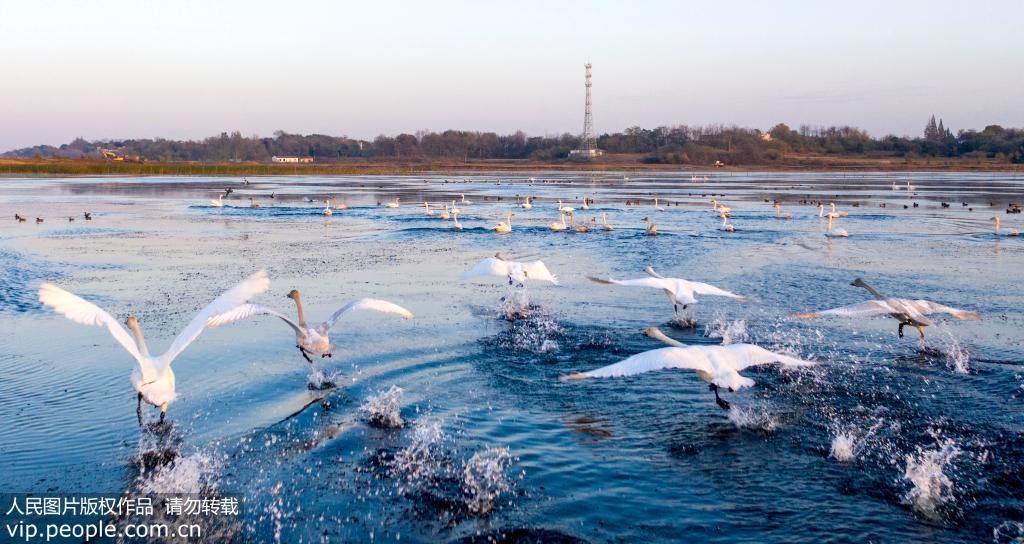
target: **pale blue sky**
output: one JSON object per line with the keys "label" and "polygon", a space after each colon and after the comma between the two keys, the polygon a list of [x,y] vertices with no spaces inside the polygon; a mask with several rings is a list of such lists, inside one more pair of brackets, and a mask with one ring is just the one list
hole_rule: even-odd
{"label": "pale blue sky", "polygon": [[582,63],[594,62],[594,122],[599,133],[636,125],[727,123],[766,128],[774,124],[852,124],[875,134],[918,134],[931,112],[941,116],[952,129],[989,125],[1024,126],[1022,44],[1024,1],[956,2],[943,1],[605,2],[371,1],[211,2],[0,0],[0,150],[41,143],[60,144],[75,138],[141,137],[200,138],[227,130],[267,136],[277,129],[371,138],[378,134],[454,128],[537,134],[581,131],[583,106]]}

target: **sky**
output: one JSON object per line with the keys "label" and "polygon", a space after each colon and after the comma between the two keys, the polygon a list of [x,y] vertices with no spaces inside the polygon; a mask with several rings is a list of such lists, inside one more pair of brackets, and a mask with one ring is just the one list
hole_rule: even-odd
{"label": "sky", "polygon": [[359,1],[114,1],[0,0],[0,150],[86,139],[160,137],[192,140],[228,131],[267,136],[278,130],[372,138],[377,135],[452,128],[542,135],[583,130],[583,63],[593,62],[593,110],[597,133],[619,131],[631,126],[730,124],[767,129],[777,123],[857,126],[874,135],[918,135],[933,112],[952,130],[996,124],[1024,127],[1023,2],[1019,0],[972,2],[952,1],[654,1]]}

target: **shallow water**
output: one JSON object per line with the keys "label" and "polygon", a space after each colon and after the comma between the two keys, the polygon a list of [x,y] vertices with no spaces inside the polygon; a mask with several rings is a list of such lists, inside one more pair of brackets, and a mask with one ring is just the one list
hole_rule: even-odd
{"label": "shallow water", "polygon": [[[189,491],[212,487],[244,496],[242,528],[228,534],[238,540],[443,541],[491,537],[525,541],[696,540],[712,542],[817,542],[821,541],[1008,542],[1020,537],[1024,520],[1024,294],[1024,239],[993,236],[990,216],[1020,229],[1023,216],[1003,214],[1008,202],[1024,200],[1024,177],[998,174],[710,174],[707,181],[680,174],[558,174],[401,177],[252,178],[248,186],[235,179],[173,178],[0,179],[0,217],[29,216],[29,223],[0,220],[0,490],[18,492]],[[154,447],[152,432],[136,425],[129,357],[100,329],[78,325],[41,308],[33,295],[39,281],[50,280],[104,307],[116,317],[138,316],[150,347],[160,352],[201,306],[259,267],[267,270],[274,283],[257,301],[292,314],[288,290],[302,290],[310,317],[325,316],[353,297],[372,296],[397,302],[415,313],[413,321],[366,313],[347,316],[331,337],[340,350],[311,369],[296,352],[291,331],[268,317],[205,332],[175,363],[179,397],[169,410],[178,459],[172,465],[140,473],[136,459]],[[721,411],[704,383],[691,373],[660,372],[618,380],[559,382],[558,376],[599,367],[660,345],[641,333],[651,324],[688,343],[750,342],[822,362],[813,371],[746,370],[756,386],[724,395],[734,408]],[[893,319],[796,321],[788,314],[859,302],[867,293],[848,284],[857,276],[892,295],[929,299],[983,313],[982,322],[948,322],[928,329],[928,351],[920,350],[915,330],[898,340]],[[674,325],[671,305],[660,292],[592,284],[585,276],[641,277],[646,264],[667,275],[705,281],[759,300],[748,304],[708,297],[686,310],[695,327]],[[519,260],[541,258],[562,282],[511,290],[505,281],[461,282],[458,274],[498,250]],[[614,232],[552,233],[558,197],[578,208],[586,195],[597,200],[579,221],[607,212]],[[816,208],[799,200],[831,200],[851,215],[839,222],[850,238],[827,239]],[[461,192],[472,202],[461,213],[462,232],[413,204],[456,200]],[[732,208],[736,233],[721,232],[709,201],[712,193]],[[487,229],[513,207],[513,234],[497,235]],[[330,195],[351,206],[326,218],[318,201]],[[223,209],[207,204],[225,186],[236,188]],[[793,220],[779,220],[767,200],[779,198]],[[538,196],[531,211],[515,207],[516,195]],[[653,218],[660,236],[645,236],[642,218]],[[404,205],[396,210],[377,206],[398,196]],[[264,207],[249,209],[247,197],[255,195]],[[653,210],[654,195],[667,211]]]}

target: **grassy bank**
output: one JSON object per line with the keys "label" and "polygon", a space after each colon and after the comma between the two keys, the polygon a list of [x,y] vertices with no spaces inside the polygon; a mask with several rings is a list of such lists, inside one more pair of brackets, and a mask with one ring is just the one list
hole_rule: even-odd
{"label": "grassy bank", "polygon": [[[221,176],[229,177],[252,176],[326,175],[369,175],[488,171],[670,171],[707,170],[713,167],[701,165],[644,164],[637,155],[607,155],[590,162],[548,161],[508,161],[494,160],[459,162],[433,161],[425,160],[421,162],[371,161],[326,163],[308,165],[248,163],[123,162],[119,161],[44,159],[27,160],[0,159],[0,175],[21,176]],[[721,170],[730,171],[754,170],[759,171],[905,171],[920,170],[1024,172],[1024,166],[993,161],[957,159],[909,159],[823,156],[819,155],[792,155],[766,164],[744,165],[730,165]]]}

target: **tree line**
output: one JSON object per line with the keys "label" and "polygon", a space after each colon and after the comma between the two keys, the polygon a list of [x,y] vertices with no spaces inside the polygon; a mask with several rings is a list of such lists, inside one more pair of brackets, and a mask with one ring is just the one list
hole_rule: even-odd
{"label": "tree line", "polygon": [[[804,125],[795,130],[781,123],[767,131],[734,126],[716,125],[695,127],[680,125],[651,128],[631,127],[621,132],[601,134],[597,139],[598,147],[606,153],[636,154],[641,162],[652,163],[709,165],[719,161],[729,164],[768,164],[794,154],[875,157],[937,157],[987,159],[999,162],[1024,163],[1024,130],[991,125],[981,130],[961,130],[954,134],[932,115],[921,137],[888,136],[874,138],[862,130],[847,126],[816,127]],[[423,131],[415,134],[381,135],[370,141],[340,136],[292,134],[277,130],[272,137],[242,136],[240,132],[225,133],[200,140],[139,139],[87,141],[81,138],[60,146],[34,146],[8,152],[2,156],[22,158],[100,158],[99,148],[111,149],[123,155],[137,155],[150,161],[237,162],[268,162],[272,156],[313,156],[319,163],[349,159],[382,159],[406,161],[443,160],[462,161],[495,159],[552,161],[571,160],[570,151],[579,146],[580,136],[572,134],[529,136],[520,131],[511,134],[471,131],[447,130],[442,132]]]}

